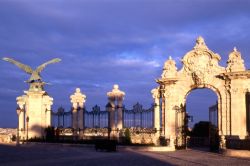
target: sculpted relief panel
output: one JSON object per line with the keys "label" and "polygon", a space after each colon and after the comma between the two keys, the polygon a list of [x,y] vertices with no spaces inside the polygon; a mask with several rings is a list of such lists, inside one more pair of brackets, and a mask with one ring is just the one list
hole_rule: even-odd
{"label": "sculpted relief panel", "polygon": [[216,74],[226,71],[224,70],[226,69],[218,65],[219,60],[221,59],[219,55],[214,53],[210,50],[209,50],[205,44],[204,40],[201,36],[196,40],[196,44],[193,50],[187,53],[184,57],[182,61],[183,63],[183,68],[181,71],[182,74],[189,76],[191,76],[194,83],[194,84],[198,85],[205,84],[209,83]]}

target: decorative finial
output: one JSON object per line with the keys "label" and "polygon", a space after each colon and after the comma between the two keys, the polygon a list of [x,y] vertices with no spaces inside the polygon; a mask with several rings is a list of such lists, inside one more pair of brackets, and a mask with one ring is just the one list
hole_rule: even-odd
{"label": "decorative finial", "polygon": [[113,89],[119,90],[117,89],[119,89],[119,85],[118,84],[114,84]]}
{"label": "decorative finial", "polygon": [[173,57],[169,56],[169,60],[172,60],[172,58]]}
{"label": "decorative finial", "polygon": [[125,94],[123,91],[119,90],[119,85],[118,84],[114,84],[113,87],[112,91],[107,93],[107,96],[110,98],[114,98],[112,99],[117,98],[122,98],[126,95]]}
{"label": "decorative finial", "polygon": [[80,93],[81,92],[80,88],[76,88],[76,93]]}
{"label": "decorative finial", "polygon": [[237,52],[237,48],[235,46],[233,49],[234,52]]}
{"label": "decorative finial", "polygon": [[203,38],[204,37],[199,36],[196,40],[196,44],[194,48],[195,49],[208,49]]}
{"label": "decorative finial", "polygon": [[200,45],[205,45],[205,43],[203,37],[199,36],[196,41],[197,44]]}

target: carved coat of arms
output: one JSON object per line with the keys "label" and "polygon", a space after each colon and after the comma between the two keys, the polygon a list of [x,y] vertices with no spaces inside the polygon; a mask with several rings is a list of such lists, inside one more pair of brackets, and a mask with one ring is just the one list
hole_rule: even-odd
{"label": "carved coat of arms", "polygon": [[195,84],[198,85],[206,84],[210,79],[214,72],[216,71],[220,68],[218,65],[218,61],[220,60],[220,56],[219,55],[214,53],[208,49],[204,41],[201,37],[197,39],[194,49],[185,55],[183,59],[185,73],[186,72],[189,76],[190,74]]}

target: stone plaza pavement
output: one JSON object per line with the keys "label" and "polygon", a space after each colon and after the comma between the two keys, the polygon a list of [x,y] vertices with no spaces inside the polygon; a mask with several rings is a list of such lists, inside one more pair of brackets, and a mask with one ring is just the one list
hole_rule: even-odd
{"label": "stone plaza pavement", "polygon": [[24,166],[28,165],[43,166],[65,166],[108,166],[152,166],[185,165],[246,165],[250,166],[250,159],[243,159],[237,158],[227,157],[217,154],[205,152],[194,150],[181,150],[174,152],[151,152],[139,150],[134,148],[124,147],[119,147],[117,152],[96,152],[92,146],[75,146],[63,145],[39,144],[35,145],[31,144],[29,145],[22,145],[17,147],[13,145],[0,145],[0,165],[13,166]]}

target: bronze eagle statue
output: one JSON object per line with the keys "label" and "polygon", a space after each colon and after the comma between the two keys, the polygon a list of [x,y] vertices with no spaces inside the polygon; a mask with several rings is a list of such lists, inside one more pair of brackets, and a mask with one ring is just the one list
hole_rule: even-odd
{"label": "bronze eagle statue", "polygon": [[39,66],[34,70],[29,66],[21,63],[15,60],[10,58],[4,57],[3,60],[8,62],[12,63],[27,73],[31,75],[29,79],[29,80],[25,81],[28,83],[38,82],[42,82],[42,80],[40,74],[41,72],[47,65],[59,62],[62,60],[58,58],[55,58],[47,62],[46,62]]}

